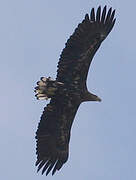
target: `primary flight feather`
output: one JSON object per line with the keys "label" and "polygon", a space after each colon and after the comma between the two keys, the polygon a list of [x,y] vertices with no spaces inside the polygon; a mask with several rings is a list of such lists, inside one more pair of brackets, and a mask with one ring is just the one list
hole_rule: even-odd
{"label": "primary flight feather", "polygon": [[86,85],[87,76],[90,64],[95,53],[100,46],[103,40],[105,39],[112,29],[115,23],[115,11],[110,8],[107,12],[107,7],[105,6],[102,11],[99,5],[96,14],[93,7],[90,14],[90,16],[86,13],[84,20],[78,26],[72,36],[68,40],[65,47],[62,52],[59,60],[56,80],[52,80],[49,76],[49,78],[42,77],[40,81],[38,81],[35,90],[37,99],[46,99],[51,98],[50,102],[44,109],[36,134],[36,140],[37,144],[36,151],[37,157],[36,166],[38,166],[38,171],[42,168],[42,175],[45,171],[47,176],[52,169],[52,175],[57,171],[55,170],[60,170],[63,165],[68,159],[69,153],[69,149],[70,133],[72,124],[76,113],[80,104],[85,101],[102,101],[99,97],[89,92]]}

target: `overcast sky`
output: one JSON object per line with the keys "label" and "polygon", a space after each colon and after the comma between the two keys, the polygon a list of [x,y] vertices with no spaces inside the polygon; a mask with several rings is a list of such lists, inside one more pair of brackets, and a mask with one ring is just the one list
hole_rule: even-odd
{"label": "overcast sky", "polygon": [[136,97],[136,49],[135,45],[136,37],[136,9],[135,11],[136,3],[134,0],[130,1],[118,0],[68,0],[70,1],[60,0],[56,1],[50,0],[4,0],[0,2],[0,81],[1,85],[0,100],[0,111],[1,116],[0,125],[1,128],[0,133],[0,179],[7,180],[33,180],[52,179],[51,174],[47,177],[36,172],[34,164],[36,160],[35,149],[35,132],[42,112],[44,107],[47,103],[43,101],[37,101],[34,96],[33,88],[41,76],[50,76],[55,78],[59,56],[67,39],[71,35],[78,24],[84,17],[85,13],[89,12],[92,7],[96,8],[100,5],[116,8],[117,21],[112,31],[108,37],[102,44],[95,56],[89,72],[87,83],[88,89],[102,98],[102,102],[88,102],[81,105],[76,116],[72,129],[72,134],[70,144],[70,154],[68,162],[64,165],[62,169],[54,175],[53,180],[67,180],[71,179],[88,180],[132,180],[136,179]]}

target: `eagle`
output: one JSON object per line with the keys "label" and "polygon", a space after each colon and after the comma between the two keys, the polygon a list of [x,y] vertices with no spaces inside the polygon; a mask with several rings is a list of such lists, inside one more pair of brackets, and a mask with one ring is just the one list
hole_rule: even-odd
{"label": "eagle", "polygon": [[82,22],[81,22],[67,41],[59,59],[56,79],[54,80],[50,77],[41,77],[40,81],[37,82],[37,86],[35,88],[35,95],[39,100],[43,99],[44,100],[50,99],[50,101],[44,109],[36,133],[36,148],[37,160],[35,165],[38,166],[37,172],[42,169],[42,175],[45,171],[47,176],[52,170],[52,176],[58,170],[60,170],[64,163],[68,160],[69,152],[69,146],[71,129],[74,118],[79,107],[82,102],[89,101],[101,101],[101,99],[96,95],[88,91],[86,83],[88,73],[90,65],[95,54],[97,50],[100,46],[103,41],[108,35],[112,29],[115,23],[115,11],[111,8],[107,9],[107,5],[102,9],[100,5],[95,13],[94,7],[91,10],[90,15],[86,14]]}

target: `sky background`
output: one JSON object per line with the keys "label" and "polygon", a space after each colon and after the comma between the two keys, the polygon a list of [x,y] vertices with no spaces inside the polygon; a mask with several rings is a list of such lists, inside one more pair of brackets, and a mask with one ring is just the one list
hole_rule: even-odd
{"label": "sky background", "polygon": [[[0,179],[7,180],[40,180],[44,179],[65,180],[73,179],[84,180],[132,180],[136,179],[136,94],[136,49],[135,45],[136,37],[136,9],[135,11],[136,3],[134,0],[129,1],[119,0],[73,0],[66,1],[64,0],[55,1],[51,0],[5,0],[0,2],[0,80],[1,84],[0,97],[0,112],[1,116],[0,125]],[[42,112],[44,107],[47,103],[44,101],[36,101],[33,90],[37,82],[41,76],[50,76],[55,78],[59,56],[63,48],[66,41],[87,12],[93,7],[97,8],[99,5],[111,7],[115,8],[117,20],[112,32],[102,44],[95,56],[89,72],[87,83],[88,89],[102,98],[102,102],[88,102],[81,105],[76,116],[72,129],[72,134],[70,144],[70,154],[68,162],[64,165],[62,169],[53,176],[47,176],[36,173],[36,169],[34,165],[36,160],[35,149],[35,132]]]}

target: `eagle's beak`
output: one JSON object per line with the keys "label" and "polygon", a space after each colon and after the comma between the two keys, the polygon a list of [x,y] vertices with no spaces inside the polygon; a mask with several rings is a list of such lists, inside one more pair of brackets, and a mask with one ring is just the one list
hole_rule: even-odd
{"label": "eagle's beak", "polygon": [[101,98],[100,99],[97,95],[96,101],[97,101],[101,102],[102,101]]}

